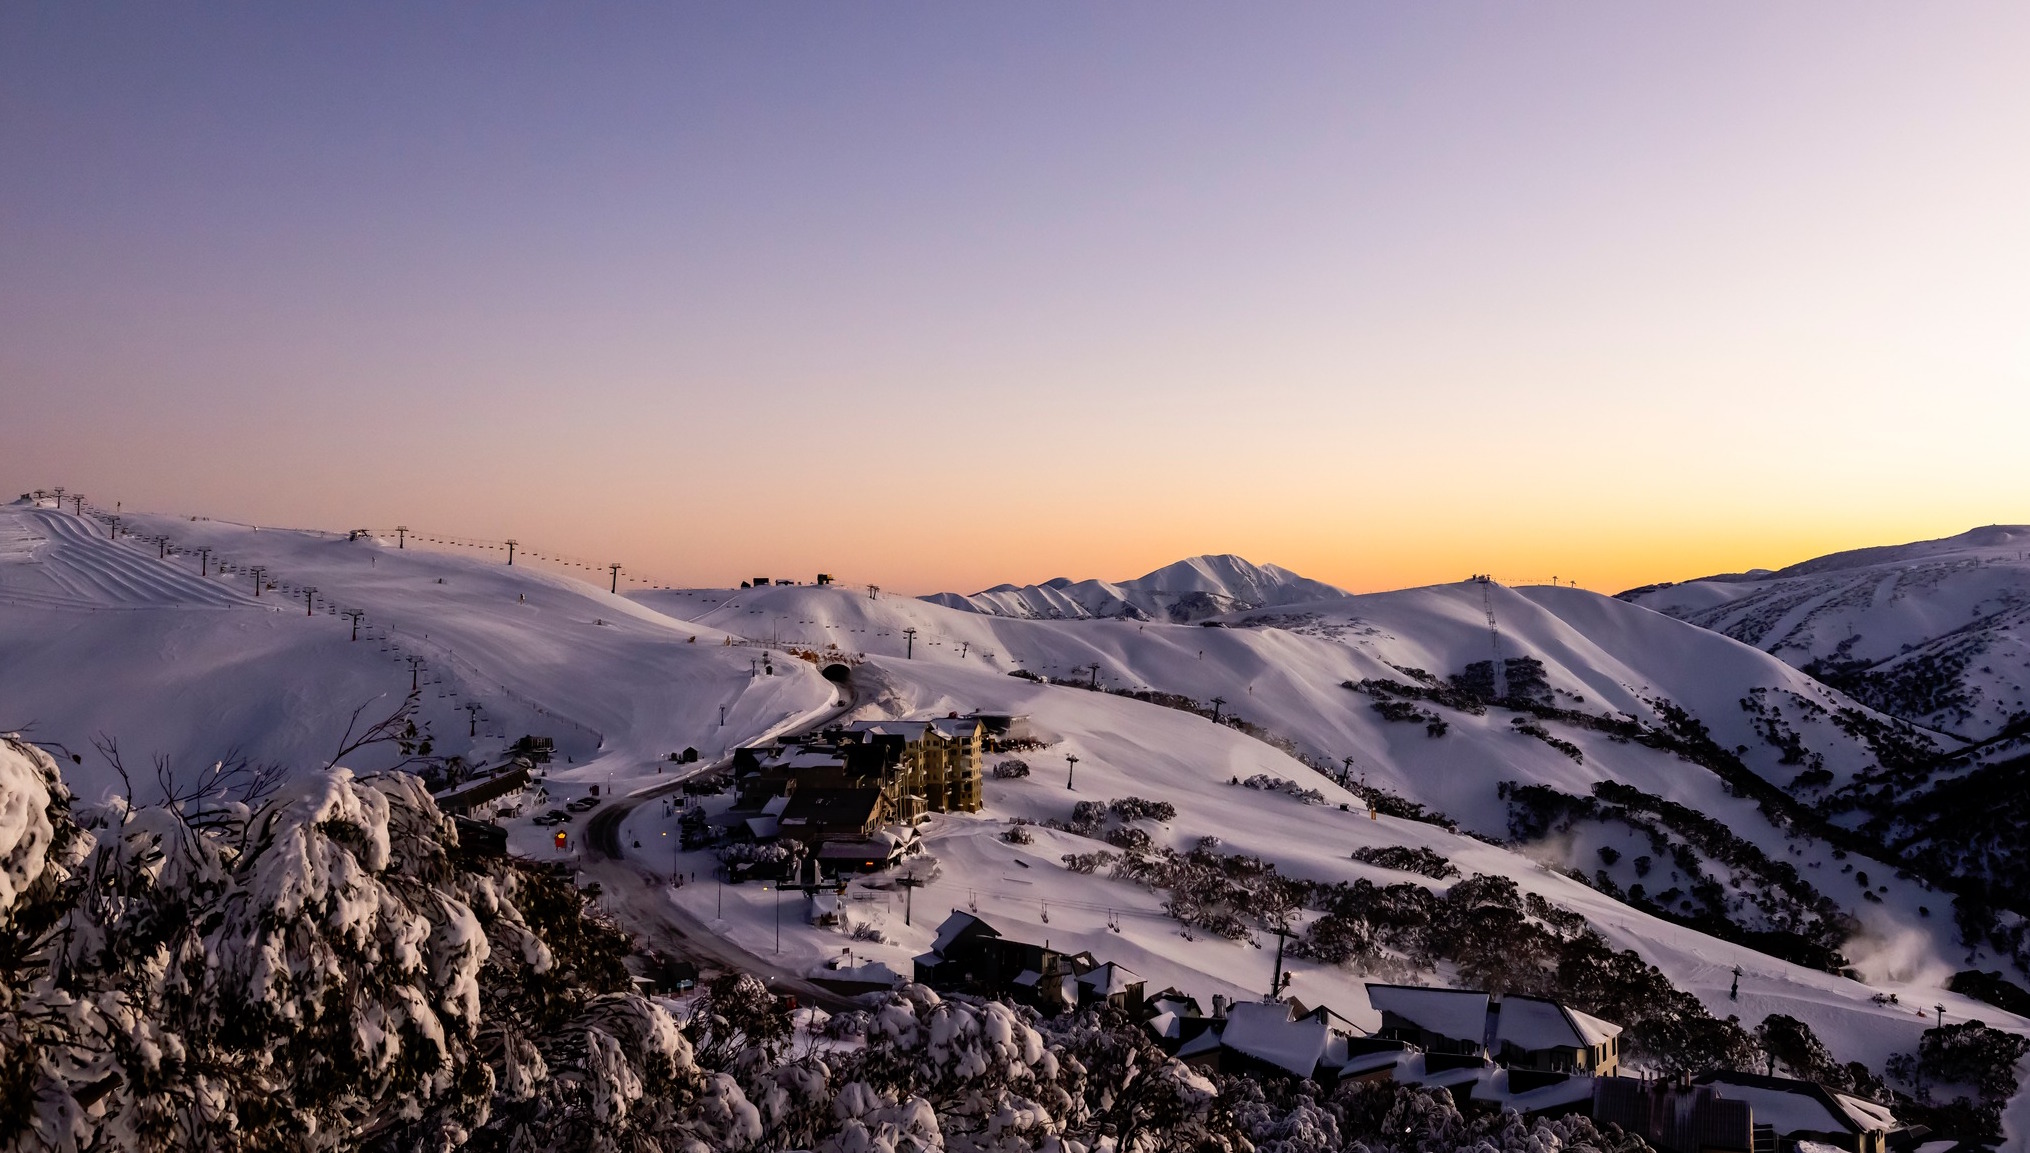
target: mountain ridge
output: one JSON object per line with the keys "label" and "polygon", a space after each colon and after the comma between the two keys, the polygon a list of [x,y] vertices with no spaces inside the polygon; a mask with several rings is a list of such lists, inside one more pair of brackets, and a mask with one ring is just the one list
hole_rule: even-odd
{"label": "mountain ridge", "polygon": [[1022,619],[1107,619],[1193,621],[1233,612],[1349,596],[1346,591],[1273,564],[1259,565],[1235,554],[1204,554],[1175,561],[1136,578],[1117,581],[1057,577],[1032,585],[1000,584],[973,594],[946,592],[923,596],[921,600],[964,611]]}

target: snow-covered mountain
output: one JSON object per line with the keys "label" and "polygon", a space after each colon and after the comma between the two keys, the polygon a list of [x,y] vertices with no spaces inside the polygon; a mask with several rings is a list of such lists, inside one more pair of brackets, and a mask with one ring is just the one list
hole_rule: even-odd
{"label": "snow-covered mountain", "polygon": [[921,598],[947,607],[996,616],[1051,620],[1105,618],[1186,622],[1236,611],[1347,596],[1345,591],[1274,565],[1257,565],[1231,553],[1182,559],[1135,579],[1114,582],[1058,578],[1031,586],[1000,585],[975,594],[941,593]]}
{"label": "snow-covered mountain", "polygon": [[[484,555],[458,555],[382,540],[169,517],[123,516],[129,536],[107,540],[103,521],[12,505],[0,517],[0,724],[38,723],[31,735],[84,753],[79,790],[90,801],[114,782],[88,745],[100,733],[117,739],[130,759],[204,764],[236,743],[256,757],[319,769],[357,706],[423,685],[424,722],[446,750],[486,761],[524,731],[556,736],[561,754],[546,783],[555,798],[600,784],[611,795],[666,783],[667,753],[694,746],[706,760],[831,713],[828,653],[852,664],[852,717],[921,717],[976,710],[1025,714],[1040,741],[1029,777],[988,780],[983,813],[937,815],[923,830],[940,870],[919,893],[913,924],[890,894],[854,887],[859,939],[781,916],[781,894],[754,887],[606,885],[615,913],[643,924],[683,915],[724,944],[798,975],[851,950],[906,973],[948,908],[973,908],[1004,932],[1121,962],[1160,986],[1256,999],[1272,959],[1250,943],[1180,926],[1165,892],[1125,876],[1071,871],[1063,858],[1120,850],[1099,832],[1183,854],[1205,842],[1312,884],[1447,887],[1441,880],[1375,862],[1407,848],[1574,912],[1615,948],[1632,950],[1719,1015],[1808,1021],[1838,1057],[1871,1065],[1913,1048],[1927,1020],[1887,996],[2022,1031],[2029,1023],[1944,988],[1969,951],[1956,940],[1949,896],[1828,825],[1808,802],[1867,780],[1902,741],[1930,740],[1754,647],[1641,606],[1576,590],[1465,583],[1359,596],[1254,565],[1186,562],[1135,581],[1146,621],[1120,612],[1051,619],[817,586],[639,592],[629,597]],[[676,852],[675,817],[648,803],[619,829],[633,868],[710,875],[710,857]],[[1359,964],[1292,955],[1293,993],[1370,1023]],[[1135,797],[1172,804],[1174,815],[1073,829],[1074,804]],[[1258,603],[1202,626],[1170,618],[1192,593]],[[551,832],[520,820],[506,826],[515,852],[554,859]],[[1457,976],[1443,967],[1390,974],[1435,982]],[[1006,839],[1014,820],[1033,821],[1026,844]],[[1299,932],[1320,923],[1315,907],[1295,914]],[[343,610],[366,613],[356,643]],[[2012,964],[1983,948],[1978,964]]]}
{"label": "snow-covered mountain", "polygon": [[1884,712],[1977,743],[2008,730],[2030,730],[2030,526],[1988,526],[1943,539],[1835,553],[1775,571],[1728,575],[1630,590],[1620,598],[1672,615],[1763,649]]}

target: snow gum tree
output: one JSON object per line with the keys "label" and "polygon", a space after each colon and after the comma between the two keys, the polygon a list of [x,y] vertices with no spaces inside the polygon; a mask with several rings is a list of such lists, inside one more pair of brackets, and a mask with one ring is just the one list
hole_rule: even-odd
{"label": "snow gum tree", "polygon": [[[625,1148],[632,1133],[652,1130],[668,1148],[737,1147],[756,1127],[737,1086],[702,1071],[671,1015],[625,989],[624,938],[596,921],[567,884],[515,865],[462,858],[454,830],[416,778],[401,773],[359,777],[342,768],[299,774],[260,796],[182,795],[148,807],[121,800],[75,816],[52,759],[17,738],[3,737],[0,752],[0,1122],[0,1147],[15,1149],[173,1148],[212,1149],[424,1148],[536,1142],[565,1148]],[[521,900],[549,915],[525,917]]]}

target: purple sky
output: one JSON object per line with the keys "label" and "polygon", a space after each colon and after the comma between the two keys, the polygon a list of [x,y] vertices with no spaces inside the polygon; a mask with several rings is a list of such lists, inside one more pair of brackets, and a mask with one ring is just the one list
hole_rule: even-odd
{"label": "purple sky", "polygon": [[1191,552],[1232,551],[1363,589],[1492,572],[1515,580],[1561,573],[1602,589],[2030,518],[2023,444],[2030,380],[2030,8],[2021,4],[1571,5],[7,6],[0,13],[0,492],[61,483],[138,507],[329,527],[394,524],[529,541],[685,582],[820,569],[917,591],[1064,575],[1127,577]]}

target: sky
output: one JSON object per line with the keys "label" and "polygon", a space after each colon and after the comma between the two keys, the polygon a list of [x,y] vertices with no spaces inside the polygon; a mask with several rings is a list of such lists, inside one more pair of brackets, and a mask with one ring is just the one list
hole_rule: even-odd
{"label": "sky", "polygon": [[0,493],[63,484],[107,505],[321,528],[408,526],[571,554],[671,584],[819,572],[917,593],[1066,577],[1128,578],[1189,554],[1232,552],[1365,592],[1491,573],[1516,583],[1559,577],[1602,591],[2030,520],[2030,67],[2030,6],[2019,4],[880,4],[4,5],[0,22]]}

